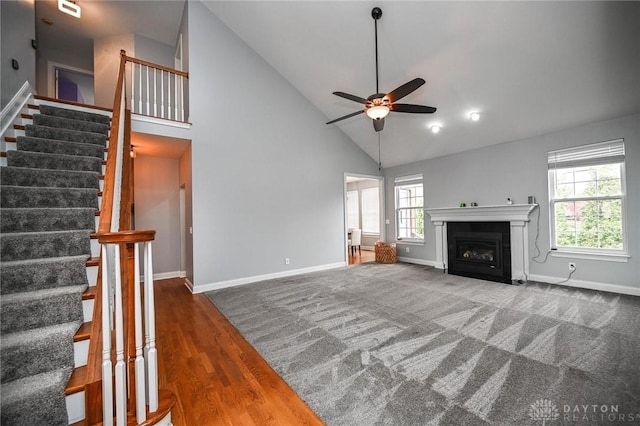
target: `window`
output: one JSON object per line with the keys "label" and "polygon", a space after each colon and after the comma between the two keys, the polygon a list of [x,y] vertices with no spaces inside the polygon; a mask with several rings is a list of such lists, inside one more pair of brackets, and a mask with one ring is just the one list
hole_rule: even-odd
{"label": "window", "polygon": [[397,240],[413,241],[420,242],[424,242],[424,211],[422,174],[404,177],[399,177],[395,179],[396,219],[396,234]]}
{"label": "window", "polygon": [[362,205],[362,229],[364,233],[376,234],[380,234],[380,218],[379,214],[380,210],[379,194],[379,190],[376,186],[376,188],[361,189]]}
{"label": "window", "polygon": [[359,209],[358,190],[352,191],[347,191],[347,229],[360,229],[359,218],[360,214]]}
{"label": "window", "polygon": [[625,205],[624,157],[625,153],[623,139],[607,142],[548,152],[549,175],[549,186],[552,244],[560,250],[590,253],[625,253],[624,229]]}

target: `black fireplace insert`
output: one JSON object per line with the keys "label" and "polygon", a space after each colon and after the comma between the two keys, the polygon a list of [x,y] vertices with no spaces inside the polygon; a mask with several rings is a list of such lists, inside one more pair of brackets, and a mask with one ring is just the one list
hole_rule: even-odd
{"label": "black fireplace insert", "polygon": [[511,284],[511,263],[510,226],[509,222],[448,222],[447,227],[448,259],[447,271],[451,274],[488,280]]}

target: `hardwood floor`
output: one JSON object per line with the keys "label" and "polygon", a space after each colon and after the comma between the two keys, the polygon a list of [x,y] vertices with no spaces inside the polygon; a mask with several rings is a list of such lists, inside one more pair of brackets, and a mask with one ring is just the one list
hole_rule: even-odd
{"label": "hardwood floor", "polygon": [[174,426],[214,425],[323,425],[322,421],[314,413],[261,357],[203,294],[192,295],[184,285],[182,279],[159,280],[155,282],[157,338],[160,389],[169,389],[177,396],[177,403],[172,413],[172,421]]}
{"label": "hardwood floor", "polygon": [[360,254],[356,249],[354,257],[349,252],[349,265],[357,264],[366,262],[375,261],[375,252],[368,250],[362,250]]}

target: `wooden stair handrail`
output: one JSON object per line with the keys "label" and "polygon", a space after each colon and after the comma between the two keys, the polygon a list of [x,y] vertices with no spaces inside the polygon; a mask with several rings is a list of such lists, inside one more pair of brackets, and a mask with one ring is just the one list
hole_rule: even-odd
{"label": "wooden stair handrail", "polygon": [[[121,49],[119,70],[113,107],[103,191],[101,203],[101,213],[98,228],[98,235],[107,232],[111,232],[113,203],[115,187],[118,137],[120,126],[121,105],[124,100],[123,85],[125,76],[126,52]],[[92,324],[87,363],[87,384],[85,390],[85,419],[89,425],[102,422],[102,316],[102,297],[95,297],[92,319]],[[100,259],[98,267],[98,275],[96,285],[96,295],[100,295],[102,291],[102,268]],[[123,149],[124,154],[129,152]]]}
{"label": "wooden stair handrail", "polygon": [[[135,348],[134,301],[134,244],[139,243],[147,243],[155,239],[155,230],[132,230],[133,180],[133,162],[129,154],[131,146],[131,111],[127,109],[124,91],[125,69],[127,60],[187,76],[186,73],[127,57],[125,51],[121,49],[119,70],[113,109],[102,197],[101,213],[96,236],[100,244],[119,244],[122,248],[120,252],[124,315],[124,332],[125,344],[127,348]],[[103,337],[102,320],[102,275],[102,256],[98,263],[98,274],[92,319],[91,334],[86,371],[85,400],[85,423],[89,425],[103,423],[102,366],[103,359],[102,348]],[[122,133],[124,137],[121,155],[122,165],[120,187],[119,221],[115,227],[113,213],[117,181],[118,144],[121,122],[125,125]],[[133,360],[128,349],[125,354],[129,379],[128,399],[127,403],[129,419],[135,418],[135,380]],[[175,398],[171,392],[163,391],[160,411],[148,414],[145,424],[153,424],[165,415],[175,403]]]}
{"label": "wooden stair handrail", "polygon": [[182,71],[146,61],[132,57],[126,56],[126,61],[135,63],[152,68],[153,68],[188,78],[189,75],[188,72]]}

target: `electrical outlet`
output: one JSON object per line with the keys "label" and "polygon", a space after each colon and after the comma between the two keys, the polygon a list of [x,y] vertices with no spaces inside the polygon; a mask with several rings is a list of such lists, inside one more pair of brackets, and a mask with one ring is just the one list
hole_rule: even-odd
{"label": "electrical outlet", "polygon": [[569,270],[571,271],[575,271],[576,269],[576,263],[572,262],[569,262]]}
{"label": "electrical outlet", "polygon": [[289,258],[285,258],[284,263],[285,261],[285,265],[289,265],[290,264],[290,260]]}
{"label": "electrical outlet", "polygon": [[405,249],[407,254],[408,253],[410,252],[410,247],[406,247]]}

